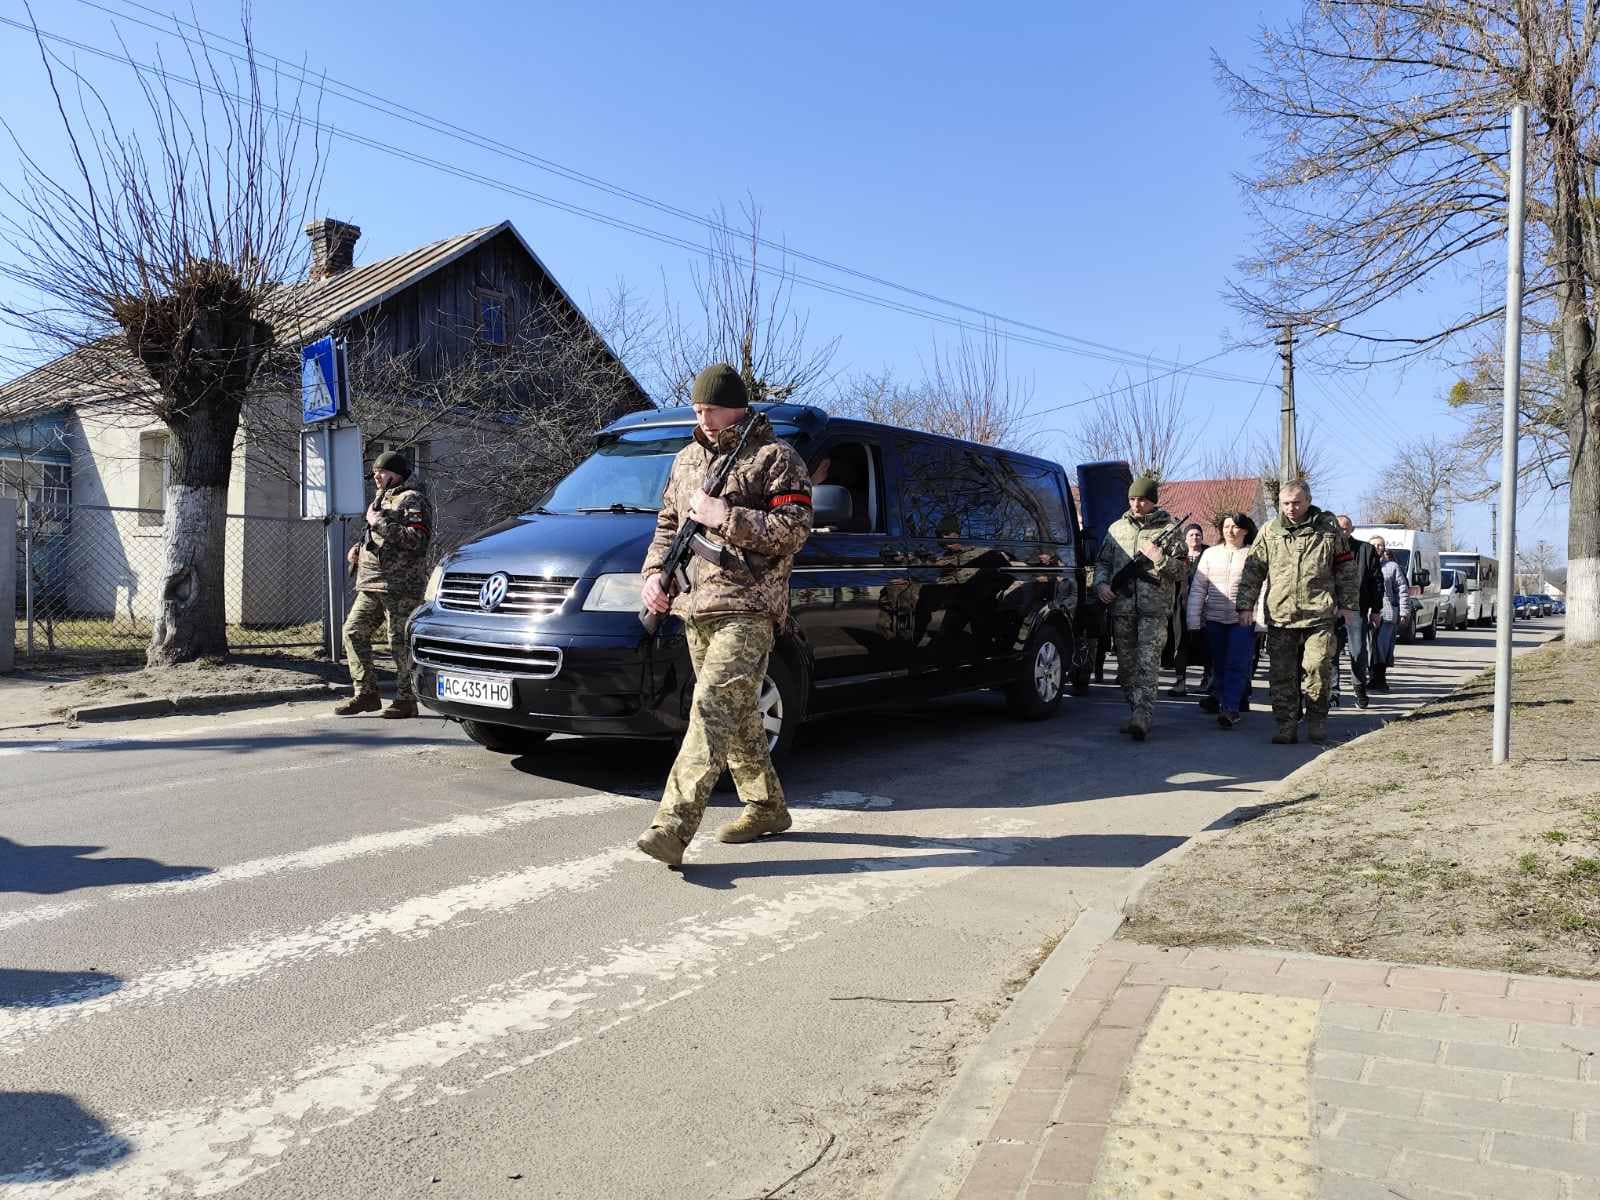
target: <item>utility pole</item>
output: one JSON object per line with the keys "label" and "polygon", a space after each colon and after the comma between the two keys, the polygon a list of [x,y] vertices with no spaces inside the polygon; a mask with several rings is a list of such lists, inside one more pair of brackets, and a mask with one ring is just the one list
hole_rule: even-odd
{"label": "utility pole", "polygon": [[1298,478],[1300,473],[1297,453],[1295,417],[1293,348],[1295,341],[1292,323],[1279,326],[1277,345],[1283,365],[1280,425],[1280,488],[1291,480]]}
{"label": "utility pole", "polygon": [[1453,486],[1448,474],[1445,481],[1444,536],[1444,550],[1456,550],[1454,538],[1453,523]]}
{"label": "utility pole", "polygon": [[1498,511],[1494,504],[1490,504],[1489,513],[1491,521],[1491,557],[1498,558],[1497,520],[1498,516]]}
{"label": "utility pole", "polygon": [[[1518,102],[1511,107],[1510,122],[1506,314],[1504,353],[1503,414],[1500,503],[1501,523],[1507,547],[1506,554],[1515,569],[1521,334],[1524,282],[1524,243],[1527,104]],[[1506,763],[1510,751],[1511,681],[1513,626],[1513,574],[1502,570],[1499,580],[1493,718],[1492,764]]]}

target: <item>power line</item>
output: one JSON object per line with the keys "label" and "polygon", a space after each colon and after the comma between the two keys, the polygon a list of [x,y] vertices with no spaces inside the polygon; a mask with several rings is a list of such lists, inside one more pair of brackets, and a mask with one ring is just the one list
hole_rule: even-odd
{"label": "power line", "polygon": [[[607,181],[328,76],[314,76],[288,60],[266,52],[255,52],[304,84],[312,84],[362,107],[557,175],[568,180],[724,234],[743,236],[743,232],[631,189]],[[1221,353],[1188,363],[1160,359],[1038,325],[928,292],[757,236],[758,244],[820,267],[991,321],[1084,347],[1081,356],[1126,365],[1161,365],[1170,374],[1186,373],[1225,382],[1251,382],[1240,375],[1196,369]],[[706,247],[549,197],[369,138],[322,125],[301,116],[306,123],[340,137],[544,204],[672,245],[705,253]],[[951,320],[916,306],[901,304],[797,273],[772,271],[821,290],[972,331],[991,333],[1040,348],[1067,349],[1038,340]],[[173,21],[180,30],[171,30],[89,0],[76,0],[80,4],[192,45],[197,44],[180,31],[186,27],[201,35],[198,44],[209,51],[208,39],[251,50],[244,43],[134,0],[115,0],[119,4]],[[156,67],[2,18],[6,23],[114,61],[126,63],[207,91],[216,89]],[[236,61],[247,62],[245,55],[219,50]]]}

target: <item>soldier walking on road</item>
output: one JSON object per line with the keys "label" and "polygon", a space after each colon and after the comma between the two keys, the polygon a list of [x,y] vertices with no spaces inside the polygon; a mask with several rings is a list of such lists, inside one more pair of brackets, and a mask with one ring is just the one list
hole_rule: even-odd
{"label": "soldier walking on road", "polygon": [[409,718],[417,715],[411,659],[405,635],[405,620],[421,601],[426,581],[426,558],[432,526],[430,505],[422,491],[411,480],[411,465],[403,454],[391,450],[378,456],[371,475],[378,493],[366,511],[362,541],[348,552],[348,561],[357,568],[356,596],[342,631],[354,694],[333,710],[341,717],[379,710],[382,706],[374,676],[371,646],[373,633],[385,621],[397,673],[397,695],[382,715],[386,718]]}
{"label": "soldier walking on road", "polygon": [[1285,484],[1279,494],[1279,515],[1260,532],[1241,574],[1234,601],[1241,620],[1249,620],[1264,586],[1271,697],[1277,729],[1271,740],[1278,745],[1297,742],[1301,699],[1304,695],[1308,741],[1325,742],[1333,663],[1336,651],[1335,625],[1357,609],[1358,583],[1352,546],[1332,514],[1311,505],[1310,486],[1300,479]]}
{"label": "soldier walking on road", "polygon": [[[724,765],[729,769],[744,808],[740,816],[717,831],[719,841],[741,843],[789,829],[791,822],[781,786],[771,762],[766,731],[759,710],[759,695],[777,630],[787,621],[791,561],[808,537],[812,526],[811,482],[801,456],[775,435],[766,416],[749,411],[747,387],[733,367],[718,363],[698,373],[690,394],[697,421],[693,441],[676,455],[663,495],[655,536],[645,557],[642,602],[652,612],[683,616],[695,680],[689,722],[654,821],[636,843],[643,852],[673,867],[680,864]],[[660,572],[680,522],[686,518],[700,522],[725,548],[720,564],[696,555],[689,560],[689,590],[674,596]],[[737,446],[743,421],[752,423],[745,447],[718,497],[709,496],[702,486],[714,463]]]}
{"label": "soldier walking on road", "polygon": [[[1158,506],[1158,483],[1153,477],[1140,476],[1129,487],[1129,511],[1110,526],[1095,563],[1094,585],[1099,600],[1108,607],[1117,661],[1117,679],[1132,713],[1120,730],[1142,742],[1150,732],[1159,681],[1160,662],[1178,587],[1187,577],[1189,568],[1184,555],[1164,555],[1153,540],[1176,524],[1172,517]],[[1139,551],[1143,552],[1151,565],[1119,593],[1112,591],[1111,580]]]}

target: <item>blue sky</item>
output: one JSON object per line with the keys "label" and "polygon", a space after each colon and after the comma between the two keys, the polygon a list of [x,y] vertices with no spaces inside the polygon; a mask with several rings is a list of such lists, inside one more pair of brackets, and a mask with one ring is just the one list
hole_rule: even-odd
{"label": "blue sky", "polygon": [[[448,6],[416,0],[347,0],[334,11],[308,0],[257,3],[257,46],[424,112],[698,214],[755,196],[769,235],[812,253],[976,307],[1158,359],[1192,361],[1216,353],[1242,326],[1221,295],[1234,262],[1252,243],[1233,175],[1249,168],[1256,149],[1214,85],[1210,51],[1246,63],[1257,26],[1281,21],[1294,5],[1018,3],[816,3],[800,6],[533,3]],[[689,296],[689,253],[341,141],[333,146],[321,208],[364,229],[357,260],[370,260],[468,228],[511,218],[579,303],[600,298],[621,279],[645,299]],[[1303,418],[1328,445],[1333,470],[1317,497],[1332,508],[1354,508],[1397,439],[1456,428],[1441,395],[1451,374],[1424,362],[1406,371],[1322,377],[1304,370],[1296,392]],[[342,127],[699,243],[697,227],[330,97],[322,116]],[[937,329],[928,321],[802,287],[795,295],[815,334],[842,338],[836,367],[917,375]],[[1235,437],[1276,436],[1278,365],[1270,350],[1241,350],[1206,365],[1248,383],[1193,377],[1184,384],[1197,448]],[[0,25],[0,109],[28,149],[57,162],[61,138],[29,36]],[[1012,372],[1032,379],[1041,412],[1108,389],[1122,368],[1083,356],[1016,343],[1008,351]],[[42,28],[105,47],[115,44],[110,16],[77,0],[49,0],[34,7]],[[1536,501],[1523,508],[1519,541],[1565,543],[1565,508]],[[1488,509],[1485,504],[1457,505],[1458,543],[1488,549]],[[239,26],[234,0],[198,0],[200,23],[231,36]],[[127,69],[83,59],[84,70],[114,96],[127,95]],[[129,22],[119,26],[135,56],[149,57],[158,35]],[[1042,450],[1071,463],[1065,436],[1046,431]],[[1043,418],[1046,430],[1071,429],[1081,408]],[[23,19],[22,0],[0,0],[0,15]],[[0,149],[0,174],[15,171],[10,148]],[[149,20],[122,0],[95,1]]]}

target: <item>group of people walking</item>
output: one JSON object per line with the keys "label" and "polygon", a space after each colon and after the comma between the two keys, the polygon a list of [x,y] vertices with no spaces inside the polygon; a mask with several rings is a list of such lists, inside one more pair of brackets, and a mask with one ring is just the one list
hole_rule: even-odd
{"label": "group of people walking", "polygon": [[[1219,544],[1206,548],[1199,524],[1184,529],[1184,552],[1164,552],[1162,542],[1170,543],[1174,520],[1159,504],[1159,481],[1141,476],[1129,486],[1129,511],[1110,527],[1096,561],[1094,589],[1107,610],[1118,666],[1117,678],[1132,713],[1121,729],[1140,742],[1150,734],[1163,649],[1169,637],[1181,638],[1173,660],[1179,678],[1169,695],[1186,695],[1188,666],[1204,663],[1199,708],[1216,715],[1219,727],[1231,730],[1247,708],[1264,630],[1275,744],[1297,743],[1302,717],[1308,741],[1325,741],[1334,667],[1344,649],[1349,650],[1357,706],[1367,707],[1369,691],[1386,691],[1396,631],[1408,614],[1409,593],[1400,565],[1389,558],[1382,539],[1355,540],[1351,520],[1315,507],[1306,481],[1292,480],[1280,489],[1278,514],[1262,529],[1243,511],[1222,517]],[[1114,592],[1111,583],[1132,562],[1132,586]]]}

